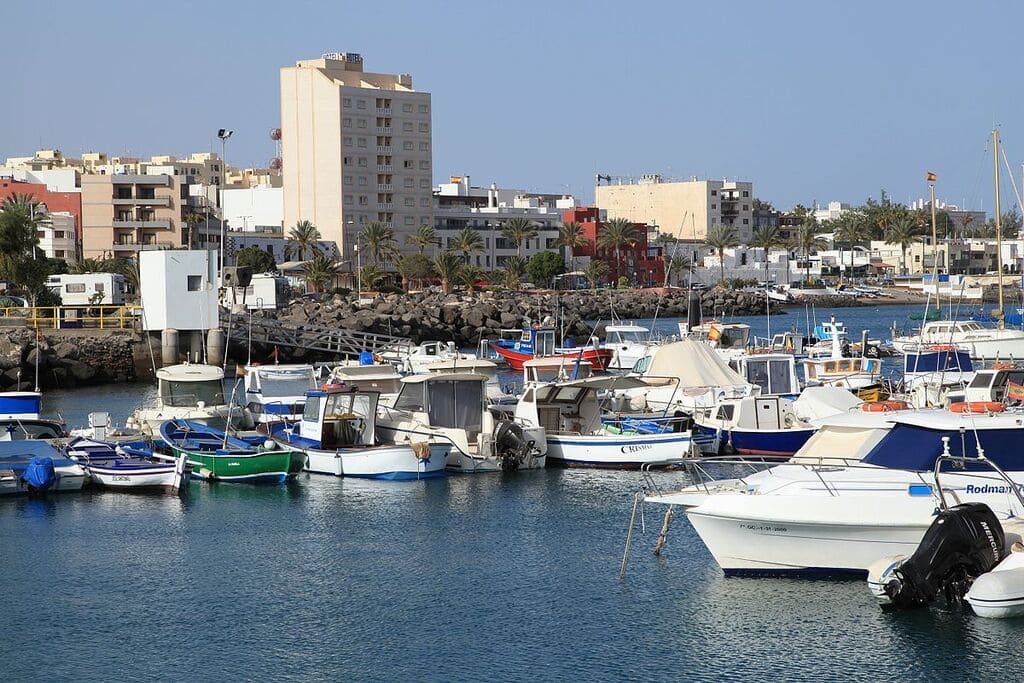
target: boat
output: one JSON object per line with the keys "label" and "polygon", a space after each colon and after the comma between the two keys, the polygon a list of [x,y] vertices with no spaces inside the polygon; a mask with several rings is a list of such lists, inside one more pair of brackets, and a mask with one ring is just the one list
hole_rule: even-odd
{"label": "boat", "polygon": [[10,441],[61,438],[65,436],[65,428],[61,421],[40,418],[42,395],[37,391],[9,391],[0,393],[0,441]]}
{"label": "boat", "polygon": [[338,476],[393,480],[412,480],[444,476],[447,445],[438,444],[432,448],[427,442],[380,445],[377,441],[376,418],[380,392],[343,388],[308,391],[305,396],[305,411],[298,424],[271,431],[271,438],[285,450],[297,450],[305,454],[305,471]]}
{"label": "boat", "polygon": [[706,320],[697,325],[690,327],[686,321],[679,321],[679,327],[680,337],[684,339],[695,339],[706,343],[728,360],[747,353],[747,349],[750,344],[751,327],[744,323],[727,323],[717,320]]}
{"label": "boat", "polygon": [[181,420],[223,429],[229,421],[241,426],[251,426],[251,418],[246,410],[235,405],[230,397],[226,397],[224,391],[224,374],[222,368],[210,365],[185,363],[157,369],[158,391],[156,406],[138,408],[125,425],[130,429],[137,429],[149,434],[156,434],[164,422],[170,420]]}
{"label": "boat", "polygon": [[183,454],[173,461],[153,457],[152,451],[143,444],[120,444],[84,437],[76,437],[63,446],[64,455],[81,464],[85,470],[89,483],[101,487],[124,491],[145,491],[160,490],[171,493],[177,493],[186,488],[192,469],[187,456]]}
{"label": "boat", "polygon": [[277,483],[292,478],[301,471],[305,463],[305,454],[301,451],[280,447],[271,439],[256,447],[242,439],[234,437],[203,423],[179,419],[162,422],[159,431],[160,437],[173,454],[175,460],[184,454],[193,469],[193,476],[203,480],[252,483]]}
{"label": "boat", "polygon": [[795,355],[788,353],[761,352],[752,350],[746,354],[734,357],[728,365],[749,383],[759,387],[758,396],[776,396],[797,397],[801,391],[801,385],[796,369]]}
{"label": "boat", "polygon": [[524,426],[502,417],[488,409],[486,398],[487,376],[457,372],[410,376],[402,379],[402,388],[392,407],[380,406],[377,427],[383,441],[394,444],[429,443],[432,455],[436,444],[446,452],[446,466],[451,471],[467,473],[542,468],[545,464],[546,440],[543,428]]}
{"label": "boat", "polygon": [[286,421],[291,422],[298,420],[302,415],[306,392],[317,388],[316,370],[310,364],[275,364],[273,365],[248,365],[245,369],[245,384],[246,407],[257,425],[266,423]]}
{"label": "boat", "polygon": [[841,348],[843,336],[837,333],[830,336],[831,354],[829,358],[807,358],[802,361],[807,385],[817,385],[834,386],[854,391],[874,386],[880,381],[882,366],[881,360],[864,356],[844,357]]}
{"label": "boat", "polygon": [[972,383],[976,375],[975,368],[968,352],[951,345],[921,345],[915,349],[908,349],[903,355],[903,363],[902,388],[907,400],[916,407],[921,408],[946,405],[950,402],[949,394],[959,392]]}
{"label": "boat", "polygon": [[[980,460],[981,454],[1008,475],[1017,486],[1024,482],[1024,459],[1017,445],[1024,434],[1020,412],[996,410],[977,412],[936,409],[922,411],[904,410],[899,407],[833,417],[832,428],[822,427],[788,463],[775,465],[748,476],[707,482],[648,498],[662,504],[683,506],[694,528],[725,573],[865,573],[883,555],[912,555],[932,520],[939,501],[935,470],[940,456]],[[1007,495],[1013,489],[968,467],[943,475],[942,490],[954,492],[957,502],[985,502],[1002,520],[1021,515]]]}
{"label": "boat", "polygon": [[78,463],[66,457],[52,443],[36,440],[0,441],[0,495],[23,494],[39,495],[52,492],[73,492],[81,490],[85,482],[86,474],[85,469]]}
{"label": "boat", "polygon": [[607,369],[611,370],[630,371],[638,360],[650,354],[651,350],[658,344],[651,336],[649,328],[634,324],[630,323],[627,324],[614,324],[605,326],[605,337],[604,346],[615,353],[608,365]]}
{"label": "boat", "polygon": [[515,419],[527,425],[542,428],[546,437],[548,464],[566,467],[581,467],[637,469],[644,465],[674,461],[691,454],[691,432],[687,430],[652,433],[632,428],[632,421],[613,420],[604,415],[598,393],[616,387],[646,387],[646,383],[636,378],[612,376],[582,379],[573,381],[529,384],[525,389],[514,411]]}
{"label": "boat", "polygon": [[919,334],[893,338],[893,346],[898,353],[905,353],[918,348],[922,345],[953,345],[968,352],[974,361],[1011,361],[1015,359],[1024,359],[1024,331],[1005,328],[988,328],[977,322],[968,320],[962,321],[941,320],[932,322],[926,322]]}
{"label": "boat", "polygon": [[792,399],[779,396],[753,396],[740,399],[724,399],[715,408],[695,412],[694,417],[695,426],[701,437],[701,450],[715,454],[728,453],[780,455],[787,456],[796,453],[816,431],[817,427],[798,418],[794,412]]}
{"label": "boat", "polygon": [[333,367],[329,376],[320,388],[333,388],[344,387],[370,391],[379,392],[381,405],[390,404],[398,394],[401,387],[402,376],[394,365],[386,364],[359,364],[343,363]]}
{"label": "boat", "polygon": [[549,356],[563,357],[571,360],[577,358],[590,363],[595,370],[606,370],[613,359],[614,351],[608,348],[600,347],[595,338],[588,344],[577,348],[571,340],[565,340],[562,346],[555,346],[555,329],[533,327],[522,330],[519,341],[512,343],[498,341],[491,344],[493,351],[505,360],[513,370],[522,370],[524,362],[538,357]]}
{"label": "boat", "polygon": [[393,362],[402,373],[409,374],[419,374],[427,371],[427,366],[442,361],[475,360],[475,355],[459,351],[454,342],[424,341],[417,346],[395,355],[389,352],[381,352],[381,359],[385,362]]}

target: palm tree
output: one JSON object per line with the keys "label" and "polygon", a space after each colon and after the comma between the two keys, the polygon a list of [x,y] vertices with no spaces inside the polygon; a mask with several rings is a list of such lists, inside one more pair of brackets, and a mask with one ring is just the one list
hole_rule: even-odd
{"label": "palm tree", "polygon": [[778,225],[764,225],[754,230],[750,245],[752,247],[764,249],[765,253],[765,282],[768,283],[769,260],[768,256],[771,249],[780,245],[782,241]]}
{"label": "palm tree", "polygon": [[609,272],[609,267],[605,261],[597,259],[591,259],[587,266],[585,267],[584,272],[591,284],[591,289],[596,289],[601,278]]}
{"label": "palm tree", "polygon": [[559,229],[559,236],[558,241],[560,245],[566,248],[569,259],[569,266],[570,270],[575,270],[575,249],[591,244],[589,239],[585,237],[582,227],[578,222],[572,221],[563,222]]}
{"label": "palm tree", "polygon": [[809,257],[811,252],[824,247],[825,241],[817,235],[818,227],[812,215],[805,222],[798,226],[791,239],[791,243],[794,249],[803,252],[805,265],[805,285],[809,278]]}
{"label": "palm tree", "polygon": [[407,236],[405,242],[417,247],[420,254],[424,254],[425,250],[428,246],[436,245],[440,245],[440,240],[435,229],[431,226],[424,224],[419,227],[417,231]]}
{"label": "palm tree", "polygon": [[361,232],[359,236],[360,243],[370,254],[374,265],[389,261],[397,254],[396,242],[394,229],[387,224],[376,222],[371,222]]}
{"label": "palm tree", "polygon": [[689,270],[691,266],[691,259],[684,254],[674,253],[670,258],[668,272],[666,272],[666,287],[669,281],[669,276],[674,272],[677,286],[683,286],[684,276]]}
{"label": "palm tree", "polygon": [[705,240],[705,244],[717,253],[720,262],[721,274],[720,282],[724,283],[725,279],[724,268],[724,249],[738,246],[739,240],[733,227],[728,225],[719,225],[709,231]]}
{"label": "palm tree", "polygon": [[420,280],[423,278],[430,277],[433,272],[433,266],[431,260],[422,254],[406,254],[399,258],[396,264],[396,269],[399,275],[402,279],[402,288],[408,290],[412,282]]}
{"label": "palm tree", "polygon": [[368,290],[372,291],[385,277],[385,273],[380,270],[375,264],[367,264],[362,266],[359,272],[361,282],[364,290]]}
{"label": "palm tree", "polygon": [[74,274],[94,273],[103,272],[103,266],[101,261],[93,258],[84,258],[75,262],[69,266],[69,271]]}
{"label": "palm tree", "polygon": [[317,241],[320,239],[320,234],[317,228],[308,220],[303,220],[298,222],[289,232],[288,238],[289,242],[293,243],[299,260],[305,260],[306,251],[311,249],[315,253]]}
{"label": "palm tree", "polygon": [[509,289],[518,289],[521,277],[526,273],[527,259],[515,256],[506,259],[503,265],[503,279],[505,287]]}
{"label": "palm tree", "polygon": [[901,264],[904,275],[908,273],[906,262],[906,257],[907,249],[912,245],[921,241],[919,228],[909,216],[896,220],[890,227],[885,243],[900,247],[902,255]]}
{"label": "palm tree", "polygon": [[840,283],[842,283],[843,271],[843,247],[848,246],[851,251],[857,243],[869,241],[871,236],[871,228],[869,220],[865,213],[859,209],[852,209],[843,213],[836,219],[830,222],[834,237],[835,244],[839,247],[840,261]]}
{"label": "palm tree", "polygon": [[306,284],[312,287],[314,292],[322,292],[324,288],[333,281],[338,271],[338,266],[333,260],[317,250],[314,250],[314,256],[305,264],[305,278]]}
{"label": "palm tree", "polygon": [[452,281],[457,278],[459,272],[465,265],[455,252],[449,251],[445,251],[436,257],[433,262],[434,269],[440,279],[442,290],[447,295],[450,291],[450,286]]}
{"label": "palm tree", "polygon": [[525,218],[517,217],[506,222],[502,227],[502,237],[516,244],[517,256],[522,256],[521,246],[523,242],[537,237],[538,231],[535,224],[531,221]]}
{"label": "palm tree", "polygon": [[481,268],[472,264],[464,264],[459,270],[456,276],[456,281],[467,287],[467,291],[472,293],[476,283],[484,278],[485,274]]}
{"label": "palm tree", "polygon": [[635,224],[626,219],[618,218],[607,221],[599,226],[597,236],[597,246],[607,251],[612,250],[616,253],[615,277],[617,281],[623,274],[621,266],[621,247],[631,247],[639,241],[638,231]]}
{"label": "palm tree", "polygon": [[190,212],[184,216],[182,220],[188,228],[188,234],[185,246],[190,249],[191,249],[196,241],[195,238],[196,226],[204,220],[198,213]]}
{"label": "palm tree", "polygon": [[449,249],[462,253],[466,264],[469,264],[469,254],[483,250],[483,241],[479,233],[472,228],[467,226],[459,230],[448,242]]}
{"label": "palm tree", "polygon": [[961,215],[961,224],[964,238],[972,235],[972,230],[971,226],[975,220],[975,214],[968,212]]}
{"label": "palm tree", "polygon": [[21,256],[34,255],[38,244],[38,228],[50,225],[51,220],[42,203],[34,199],[32,193],[14,193],[5,199],[0,206],[4,221],[3,240],[0,250],[0,257],[4,262],[4,268],[9,271],[15,261]]}

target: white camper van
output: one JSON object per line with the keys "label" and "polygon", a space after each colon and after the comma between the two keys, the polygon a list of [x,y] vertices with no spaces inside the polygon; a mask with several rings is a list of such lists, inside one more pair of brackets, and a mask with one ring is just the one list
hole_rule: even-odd
{"label": "white camper van", "polygon": [[112,273],[84,273],[82,274],[72,274],[50,275],[47,281],[47,285],[55,294],[60,295],[63,306],[123,305],[125,301],[125,279],[123,275]]}
{"label": "white camper van", "polygon": [[224,290],[222,304],[229,307],[237,305],[244,305],[249,310],[273,310],[288,303],[290,289],[287,278],[271,273],[254,274],[248,287],[229,287]]}

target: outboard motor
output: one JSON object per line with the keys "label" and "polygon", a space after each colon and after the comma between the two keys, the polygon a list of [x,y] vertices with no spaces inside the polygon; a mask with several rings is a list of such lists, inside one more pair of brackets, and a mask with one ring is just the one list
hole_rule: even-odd
{"label": "outboard motor", "polygon": [[528,453],[532,445],[526,439],[522,428],[512,420],[500,420],[497,425],[495,431],[494,443],[495,453],[499,460],[503,471],[516,471]]}
{"label": "outboard motor", "polygon": [[54,462],[51,457],[34,457],[26,468],[21,477],[21,479],[27,487],[30,494],[36,495],[44,493],[56,482],[56,476]]}
{"label": "outboard motor", "polygon": [[987,505],[976,502],[961,504],[939,513],[925,534],[913,555],[903,560],[890,558],[880,561],[869,573],[869,586],[885,611],[927,606],[939,592],[943,592],[948,604],[958,604],[977,577],[989,571],[1005,557],[1005,538],[1003,529],[995,515]]}

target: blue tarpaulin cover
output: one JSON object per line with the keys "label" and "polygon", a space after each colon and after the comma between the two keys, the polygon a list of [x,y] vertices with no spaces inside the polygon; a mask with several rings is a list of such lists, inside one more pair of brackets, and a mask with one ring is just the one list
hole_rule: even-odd
{"label": "blue tarpaulin cover", "polygon": [[48,457],[34,457],[22,475],[22,479],[28,486],[37,491],[45,491],[56,481],[56,477],[53,458]]}

